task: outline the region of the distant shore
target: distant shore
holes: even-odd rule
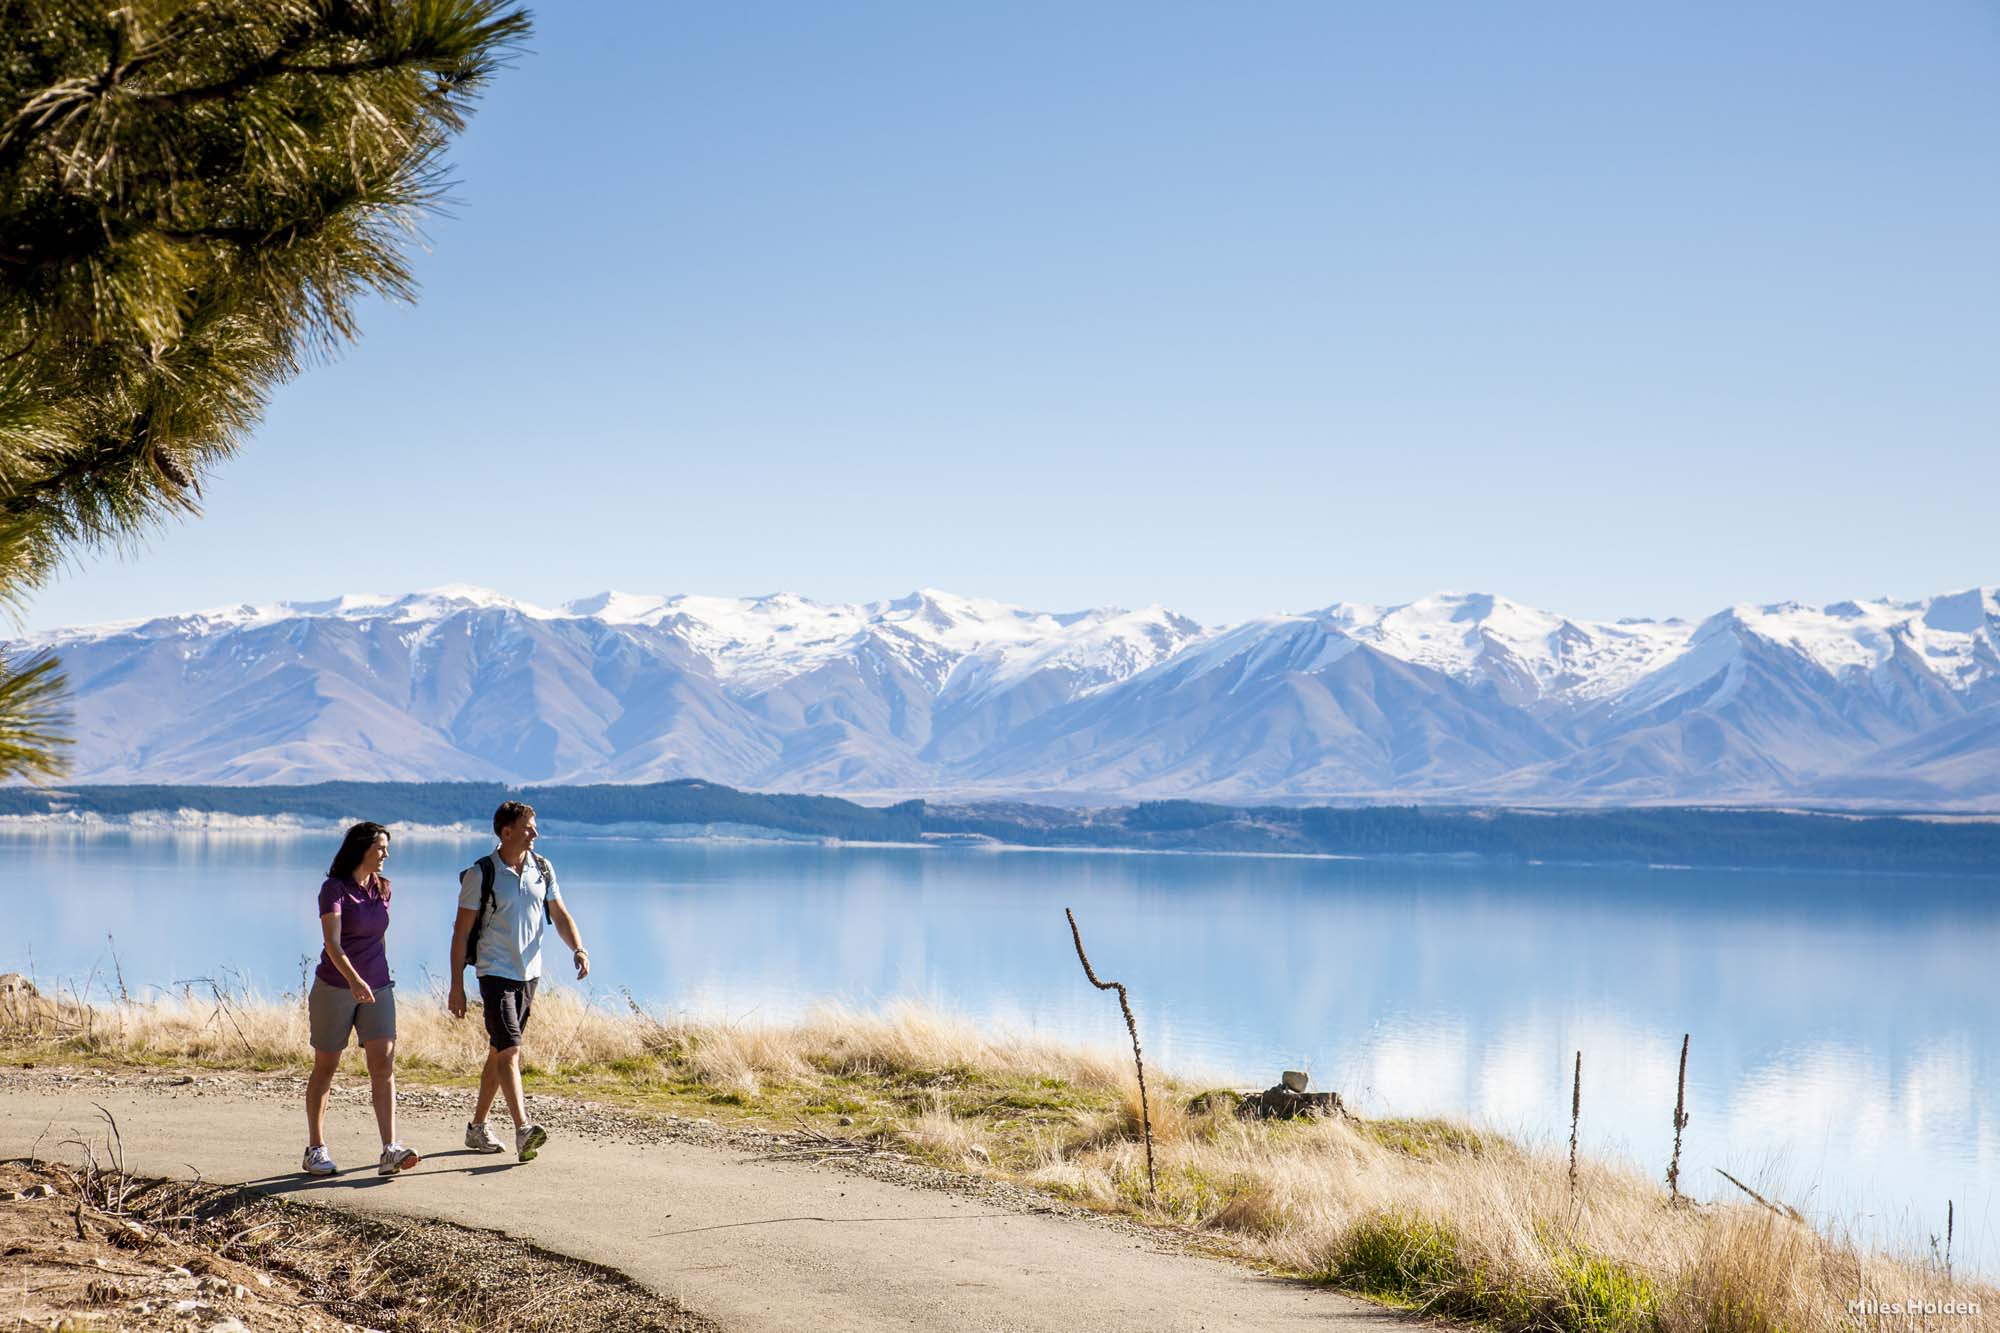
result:
[[[501,799],[524,799],[538,808],[546,832],[577,838],[877,847],[1216,854],[1353,859],[1489,860],[1515,864],[1643,866],[1661,868],[2000,875],[2000,822],[1917,812],[1888,815],[1702,807],[1583,809],[1391,806],[1236,806],[1177,800],[1090,809],[1008,802],[938,804],[916,799],[877,807],[833,797],[748,792],[688,779],[660,784],[511,788],[485,783],[339,783],[289,787],[82,786],[71,788],[0,787],[0,831],[157,833],[226,836],[322,833],[364,817],[394,824],[406,838],[484,840],[488,813]]]

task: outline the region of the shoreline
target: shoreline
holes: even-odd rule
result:
[[[1261,860],[1463,866],[1513,866],[1569,870],[1600,869],[1802,876],[1819,875],[2000,881],[2000,869],[1921,868],[1899,869],[1874,866],[1826,866],[1527,857],[1474,851],[1418,852],[1346,852],[1030,843],[1011,842],[982,835],[947,833],[917,841],[849,839],[736,823],[688,824],[630,821],[608,824],[543,819],[547,836],[580,841],[726,847],[813,847],[844,850],[962,851],[993,854],[1023,854],[1206,857]],[[185,808],[106,815],[92,810],[0,815],[0,836],[136,836],[170,838],[217,838],[322,837],[338,833],[360,817],[335,819],[308,815],[245,815]],[[468,822],[449,824],[391,821],[395,835],[415,842],[490,843],[491,833]]]
[[[1006,802],[943,806],[919,799],[878,807],[830,796],[743,791],[695,778],[647,784],[510,787],[495,783],[354,782],[264,787],[140,785],[36,789],[0,786],[0,819],[22,831],[67,827],[268,833],[332,829],[364,812],[420,838],[483,839],[486,812],[505,799],[535,805],[545,831],[583,839],[917,847],[956,846],[1007,851],[1084,851],[1335,859],[1398,859],[1557,865],[1861,871],[1990,875],[2000,866],[2000,824],[1886,816],[1866,818],[1704,808],[1536,808],[1403,805],[1335,806],[1222,805],[1175,798],[1085,809]]]

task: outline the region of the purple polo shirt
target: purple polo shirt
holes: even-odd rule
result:
[[[387,900],[347,879],[327,878],[318,891],[319,915],[336,914],[340,917],[340,944],[356,971],[372,990],[392,985],[385,950],[385,937],[390,914]],[[349,989],[348,979],[334,966],[323,947],[315,976],[329,985]]]

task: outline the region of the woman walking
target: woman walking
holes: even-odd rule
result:
[[[382,871],[389,850],[390,832],[380,824],[365,821],[349,828],[317,896],[324,945],[308,1001],[310,1038],[315,1060],[306,1091],[306,1114],[309,1139],[301,1169],[313,1175],[332,1175],[337,1169],[324,1144],[324,1116],[331,1084],[351,1032],[359,1034],[370,1078],[374,1111],[383,1146],[377,1174],[390,1175],[417,1165],[420,1156],[397,1141],[395,1130],[394,1052],[396,1033],[394,993],[385,953],[391,885]]]

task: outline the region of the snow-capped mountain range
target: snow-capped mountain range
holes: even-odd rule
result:
[[[1540,802],[1784,801],[1978,808],[2000,805],[2000,590],[1986,587],[1918,600],[1736,606],[1699,621],[1580,621],[1485,594],[1442,594],[1391,607],[1344,603],[1211,629],[1161,607],[1048,613],[930,590],[864,605],[818,603],[789,593],[748,599],[606,593],[547,609],[470,586],[249,607],[41,633],[8,646],[59,651],[75,692],[74,781],[247,783],[352,780],[644,781],[694,776],[747,788],[851,793],[1135,798],[1180,795],[1226,800],[1341,798]]]

